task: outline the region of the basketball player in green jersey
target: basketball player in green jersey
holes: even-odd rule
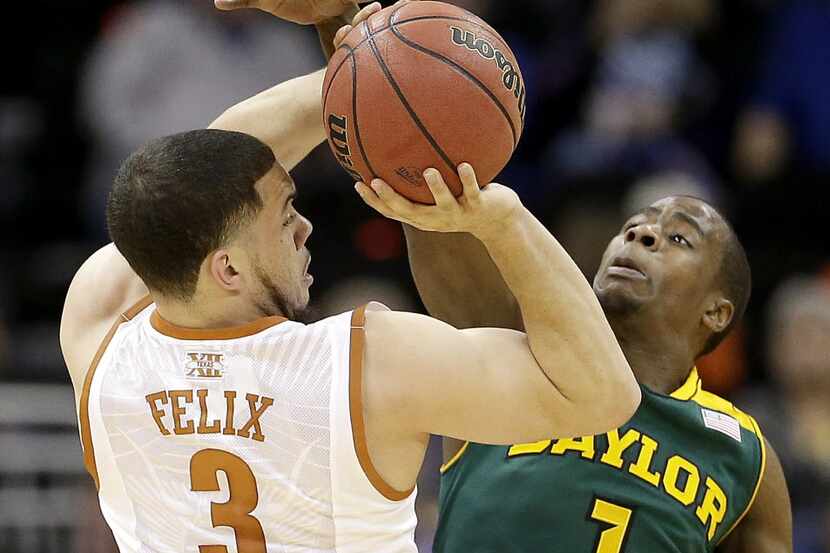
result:
[[[633,215],[608,245],[593,287],[643,391],[643,402],[629,423],[604,435],[542,441],[505,447],[446,441],[442,471],[439,525],[434,548],[435,553],[658,553],[678,552],[783,553],[792,551],[790,504],[781,464],[753,419],[724,400],[701,389],[694,360],[715,348],[741,317],[749,297],[750,277],[746,256],[732,228],[717,211],[701,200],[671,196]],[[515,303],[481,244],[468,235],[425,233],[407,227],[410,260],[419,292],[431,315],[459,327],[496,326],[519,328],[521,319]]]

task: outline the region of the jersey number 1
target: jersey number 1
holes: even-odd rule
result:
[[[194,454],[190,461],[191,490],[197,492],[220,491],[217,475],[218,470],[224,472],[227,478],[229,490],[229,500],[224,503],[211,502],[211,520],[213,527],[224,526],[233,528],[238,553],[266,553],[266,542],[260,522],[250,514],[256,508],[258,501],[258,495],[255,477],[249,466],[241,458],[228,452],[215,449],[203,449]],[[199,553],[228,553],[228,548],[223,545],[199,545]]]
[[[600,498],[595,498],[592,509],[589,515],[591,520],[601,523],[607,527],[599,533],[593,553],[621,553],[629,533],[633,510],[610,502]]]

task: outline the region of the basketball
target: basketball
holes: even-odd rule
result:
[[[389,7],[378,12],[350,31],[329,62],[323,87],[323,116],[329,144],[339,163],[353,179],[368,183],[374,178],[381,178],[403,195],[416,202],[430,204],[435,202],[421,173],[429,167],[437,168],[456,197],[463,191],[456,167],[466,161],[475,168],[479,183],[484,185],[494,179],[510,159],[522,133],[525,110],[525,85],[515,56],[501,36],[484,21],[468,11],[442,2],[420,1]]]

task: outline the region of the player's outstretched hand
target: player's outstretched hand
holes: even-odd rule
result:
[[[335,48],[339,47],[346,35],[355,27],[375,13],[376,13],[382,9],[380,2],[373,2],[363,7],[357,14],[356,14],[351,23],[343,26],[336,33],[333,42]]]
[[[425,231],[448,232],[468,232],[481,238],[488,233],[496,231],[522,206],[516,193],[508,187],[495,183],[490,183],[483,188],[479,187],[474,170],[470,164],[462,163],[458,168],[458,174],[463,186],[463,194],[457,198],[453,196],[438,170],[431,168],[426,170],[423,175],[436,202],[435,206],[414,203],[396,192],[391,186],[379,179],[372,180],[371,187],[361,182],[356,183],[355,188],[365,202],[384,216],[400,221]]]
[[[346,35],[355,27],[375,13],[382,9],[380,2],[374,2],[367,5],[358,12],[351,23],[340,28],[337,32],[334,38],[334,44],[335,48],[339,47]],[[391,7],[396,7],[400,5],[418,0],[400,0]]]
[[[327,19],[339,16],[356,5],[358,0],[214,0],[215,7],[221,10],[232,10],[248,8],[259,9],[280,18],[300,24],[314,24],[319,23]]]

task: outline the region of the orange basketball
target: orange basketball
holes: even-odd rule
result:
[[[323,114],[330,147],[341,165],[353,178],[367,183],[374,178],[382,178],[404,196],[421,203],[435,203],[421,173],[430,166],[438,169],[454,194],[460,195],[462,190],[456,167],[466,161],[475,168],[479,182],[483,185],[491,181],[504,167],[513,153],[522,132],[525,107],[525,85],[515,56],[501,36],[480,18],[458,7],[436,1],[419,1],[388,8],[376,13],[349,33],[329,62],[323,89]]]

